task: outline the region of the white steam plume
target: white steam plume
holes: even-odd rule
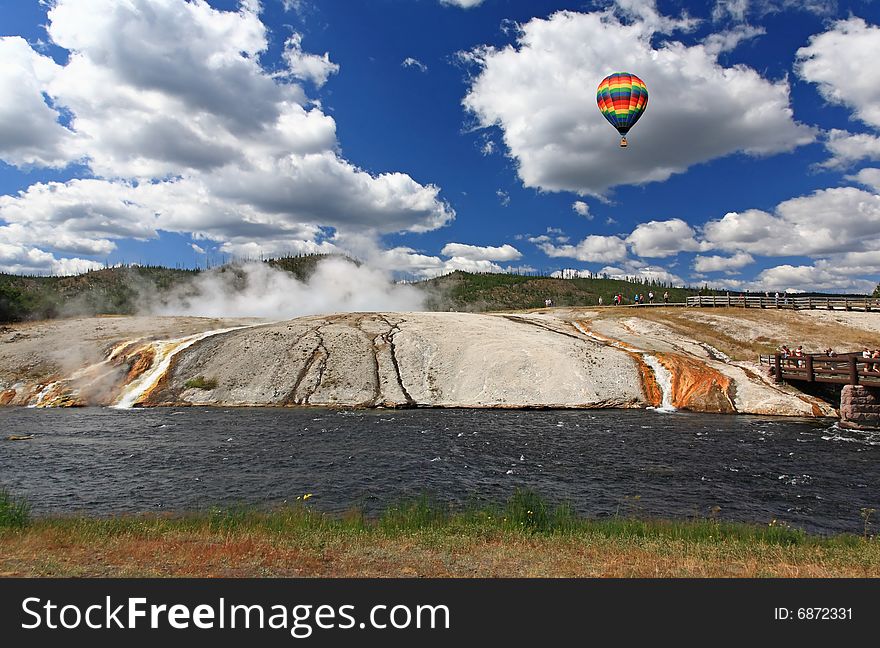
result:
[[[423,309],[423,294],[413,286],[394,284],[385,273],[344,259],[330,258],[321,261],[307,281],[300,281],[287,272],[273,268],[264,263],[250,263],[221,272],[211,271],[203,273],[183,288],[162,297],[162,303],[151,307],[151,313],[163,315],[186,315],[212,317],[256,317],[276,320],[308,315],[342,312],[386,311],[417,311]]]

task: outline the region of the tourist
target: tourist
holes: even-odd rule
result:
[[[880,349],[875,349],[872,355],[872,359],[879,361],[873,363],[873,371],[880,373]]]
[[[775,294],[775,305],[778,309],[779,303],[779,298],[780,296],[778,290]]]
[[[795,351],[794,355],[798,358],[797,363],[797,367],[803,367],[804,365],[802,358],[804,358],[804,353],[802,345],[799,345]]]
[[[649,303],[652,304],[654,303],[654,295],[653,291],[649,291],[648,298]]]
[[[663,297],[665,305],[666,304],[668,304],[669,296],[669,292],[667,291],[665,291]]]
[[[792,354],[787,345],[782,345],[780,349],[780,353],[782,362],[781,364],[786,364],[790,367],[792,363],[791,358]]]
[[[598,298],[598,305],[601,306],[603,305],[603,299],[601,295]]]

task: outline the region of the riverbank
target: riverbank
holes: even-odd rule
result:
[[[176,516],[133,516],[106,518],[42,518],[6,525],[0,510],[0,575],[39,577],[666,577],[880,577],[880,541],[871,533],[871,518],[866,519],[865,535],[814,536],[776,523],[761,526],[729,523],[715,519],[660,521],[616,517],[600,520],[579,518],[566,507],[552,508],[530,492],[518,492],[503,506],[450,512],[421,500],[390,508],[378,517],[366,518],[356,510],[344,515],[330,515],[311,510],[307,502],[267,512],[245,509]]]

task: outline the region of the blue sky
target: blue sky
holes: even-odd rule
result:
[[[880,281],[880,70],[880,4],[866,0],[851,2],[770,0],[565,2],[504,0],[127,0],[57,0],[50,2],[0,1],[0,271],[43,274],[70,273],[109,263],[129,262],[195,266],[225,258],[305,252],[347,252],[400,276],[425,277],[453,270],[601,272],[739,289],[867,291]],[[625,150],[595,105],[595,88],[604,75],[619,69],[637,74],[647,83],[650,101]]]

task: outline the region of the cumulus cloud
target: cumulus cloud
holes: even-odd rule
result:
[[[656,281],[680,286],[685,285],[684,280],[679,276],[662,267],[658,266],[645,264],[637,261],[630,261],[622,267],[610,266],[606,266],[599,271],[599,275],[608,275],[609,278],[623,280],[634,280]]]
[[[859,16],[837,21],[829,30],[811,37],[808,45],[798,50],[795,71],[804,80],[817,84],[820,94],[830,103],[842,105],[852,109],[856,118],[875,128],[880,127],[880,68],[874,63],[880,47],[880,27],[869,24]]]
[[[79,258],[57,258],[52,254],[34,247],[30,247],[3,241],[3,232],[0,232],[0,272],[9,274],[32,275],[73,275],[101,268],[102,264],[90,260]]]
[[[696,241],[694,231],[683,219],[671,219],[666,221],[655,221],[639,224],[626,240],[631,247],[634,254],[645,257],[668,257],[683,251],[693,251],[701,249],[701,245]]]
[[[693,267],[695,271],[700,273],[719,272],[723,271],[728,272],[739,270],[750,264],[754,263],[754,259],[750,254],[741,252],[734,255],[727,257],[715,255],[709,256],[696,256],[694,260]]]
[[[793,120],[787,81],[769,81],[744,64],[726,68],[718,62],[718,49],[699,44],[689,46],[670,37],[658,40],[659,35],[692,28],[695,22],[687,17],[674,19],[660,15],[653,2],[619,2],[616,7],[590,13],[560,11],[545,19],[536,18],[520,26],[515,44],[504,47],[483,46],[460,55],[478,68],[463,102],[481,127],[499,127],[510,154],[516,159],[519,176],[525,185],[551,191],[569,190],[583,194],[604,194],[611,186],[661,181],[700,162],[738,152],[761,156],[791,150],[814,139],[814,130]],[[595,107],[595,89],[602,78],[619,67],[621,60],[647,83],[650,95],[647,112],[632,132],[630,151],[619,151],[614,132]]]
[[[572,205],[572,209],[579,215],[584,217],[588,220],[592,220],[593,216],[590,212],[589,206],[586,202],[582,201],[575,201]]]
[[[784,201],[777,206],[773,214],[758,210],[728,213],[723,218],[707,222],[703,228],[704,239],[711,247],[731,251],[742,251],[765,256],[810,256],[814,258],[836,253],[880,250],[880,195],[851,187],[821,189],[812,194]]]
[[[825,143],[826,149],[831,153],[832,157],[820,165],[831,168],[848,166],[864,159],[875,160],[880,160],[880,137],[865,133],[854,134],[840,129],[832,129],[826,134]]]
[[[306,78],[320,85],[336,68],[327,55],[312,57],[303,51],[299,34],[287,41],[284,70],[264,70],[259,59],[268,46],[266,29],[259,17],[259,2],[243,3],[237,11],[220,11],[203,0],[56,0],[48,12],[47,31],[53,43],[70,53],[62,66],[35,52],[23,39],[0,39],[4,61],[0,74],[0,158],[16,164],[62,165],[67,160],[82,158],[94,178],[36,183],[15,195],[0,197],[0,219],[6,223],[3,236],[17,245],[53,249],[79,254],[107,254],[119,238],[151,239],[161,230],[179,232],[216,243],[223,253],[250,254],[257,250],[335,251],[329,238],[347,233],[423,232],[447,225],[456,215],[434,185],[419,183],[401,172],[372,173],[341,157],[334,119],[308,98],[295,78]],[[3,126],[16,123],[15,133]]]
[[[457,243],[447,243],[441,251],[441,254],[452,257],[457,257],[474,260],[505,261],[517,260],[522,257],[521,252],[514,247],[508,244],[503,245],[499,247],[487,246],[479,246]]]
[[[586,262],[606,263],[619,262],[627,257],[626,244],[624,240],[616,236],[589,235],[575,245],[554,245],[549,237],[544,236],[531,239],[547,256],[555,258],[571,258]]]
[[[288,65],[291,75],[298,79],[310,81],[317,87],[323,86],[331,74],[338,73],[339,65],[330,61],[329,53],[325,52],[322,56],[304,52],[302,48],[302,35],[295,32],[286,40],[282,57]]]
[[[33,50],[25,40],[19,37],[0,37],[0,143],[0,158],[16,166],[23,167],[32,165],[54,167],[63,167],[78,156],[73,134],[59,122],[61,116],[55,108],[47,104],[42,93],[44,88],[62,69],[50,57],[44,56]]]
[[[796,266],[785,264],[763,270],[753,283],[767,290],[783,290],[793,292],[808,292],[817,291],[870,293],[876,285],[875,281],[857,278],[850,275],[836,272],[826,266],[814,265],[810,266],[806,265]]]
[[[880,193],[880,169],[876,168],[866,168],[861,170],[853,176],[847,176],[847,178],[855,181],[863,185],[871,188]]]

